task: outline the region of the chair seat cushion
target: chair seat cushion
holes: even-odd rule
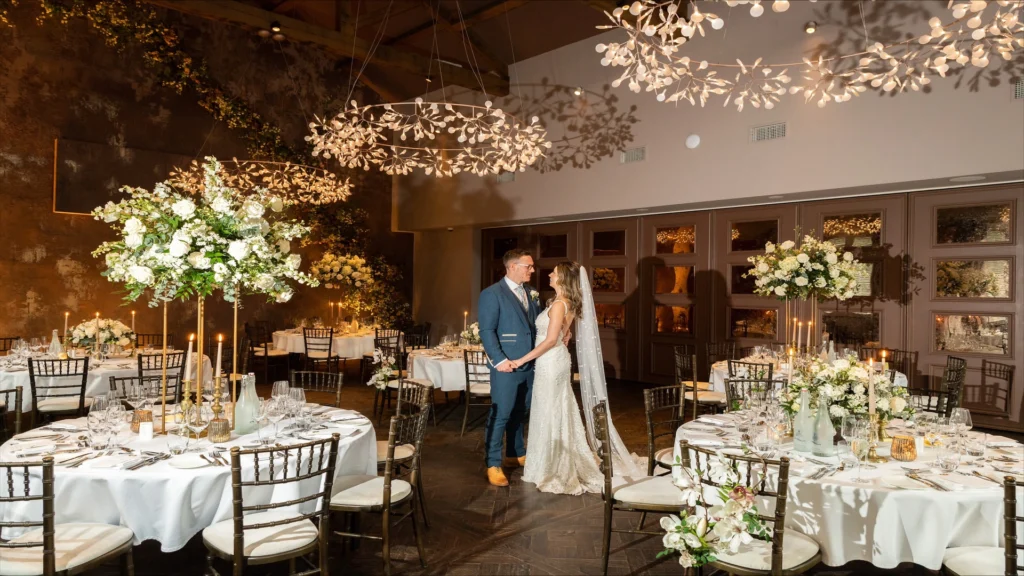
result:
[[[702,391],[698,388],[697,397],[698,403],[715,404],[720,404],[724,405],[726,402],[726,395],[724,392],[710,391]],[[692,399],[692,393],[686,395],[687,400]]]
[[[294,522],[275,526],[244,530],[243,539],[244,543],[243,552],[246,557],[263,557],[284,554],[290,551],[300,549],[316,541],[318,537],[317,528],[308,518]],[[202,531],[204,543],[209,547],[227,555],[232,555],[234,548],[234,526],[233,519],[228,519],[212,525]],[[296,517],[295,512],[269,511],[244,516],[244,524],[248,526],[277,521]]]
[[[134,535],[132,531],[125,527],[91,523],[70,523],[55,525],[55,567],[57,572],[69,570],[103,557],[132,542]],[[4,548],[0,555],[0,574],[14,576],[43,575],[43,547],[29,548]],[[11,540],[12,543],[43,542],[43,531],[39,528],[23,534]]]
[[[401,380],[395,379],[393,380],[389,380],[387,384],[387,388],[393,389],[397,390],[399,388]]]
[[[675,464],[674,453],[674,449],[670,447],[659,450],[654,454],[654,461],[665,466],[670,467]]]
[[[772,543],[761,540],[755,540],[749,544],[741,547],[737,554],[732,554],[727,551],[723,553],[716,553],[717,560],[713,565],[729,572],[731,567],[740,567],[749,570],[760,570],[767,571],[771,569],[771,557]],[[783,555],[782,570],[788,570],[809,561],[819,553],[819,546],[813,539],[795,530],[787,528],[783,542]]]
[[[612,493],[615,500],[625,503],[661,505],[677,505],[682,506],[680,491],[672,482],[672,476],[668,476],[631,478],[615,476],[612,482]]]
[[[274,357],[286,356],[290,353],[287,350],[273,349],[266,350],[262,348],[255,348],[253,351],[254,355],[261,357],[265,356]]]
[[[697,381],[696,384],[698,391],[710,390],[711,384],[708,382]],[[688,390],[692,390],[694,382],[690,381],[683,381],[682,383],[684,387]]]
[[[305,354],[310,358],[315,359],[328,359],[328,351],[309,351]],[[332,352],[330,355],[330,358],[340,358],[337,354]]]
[[[491,385],[488,383],[470,383],[469,388],[469,392],[474,395],[491,395]]]
[[[415,453],[415,446],[411,444],[395,445],[394,457],[396,461],[403,461],[412,457]],[[388,447],[388,441],[383,441],[377,440],[377,459],[378,463],[382,463],[386,460]]]
[[[73,411],[79,409],[79,399],[76,397],[58,397],[54,398],[43,398],[37,401],[37,405],[38,411],[46,413]],[[84,407],[87,408],[91,406],[92,402],[92,398],[84,398]]]
[[[331,500],[331,506],[360,507],[383,506],[383,499],[384,477],[380,476],[348,475],[339,477],[335,480],[333,490],[334,494]],[[411,485],[406,481],[393,478],[391,486],[391,504],[402,501],[412,493]]]
[[[998,547],[966,546],[946,549],[943,559],[943,566],[959,576],[965,576],[1003,574],[1005,570],[1005,549]]]

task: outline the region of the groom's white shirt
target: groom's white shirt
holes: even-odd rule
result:
[[[517,283],[512,280],[506,275],[503,279],[512,291],[514,295],[518,296],[517,291],[522,285]],[[494,365],[495,369],[496,368],[509,361],[507,358]]]

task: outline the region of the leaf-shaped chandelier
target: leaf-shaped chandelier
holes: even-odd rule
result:
[[[754,62],[718,63],[692,60],[679,54],[680,48],[696,36],[705,36],[705,23],[716,31],[724,27],[724,20],[716,14],[700,12],[694,3],[689,19],[680,13],[680,1],[636,0],[626,10],[620,7],[607,14],[612,23],[599,29],[622,29],[629,37],[624,43],[597,44],[597,52],[603,54],[602,65],[625,68],[624,72],[611,84],[616,87],[625,81],[633,92],[654,92],[658,101],[676,102],[685,101],[703,106],[714,96],[725,97],[724,106],[732,102],[740,112],[747,103],[756,108],[771,109],[786,94],[803,94],[804,100],[823,107],[829,102],[846,102],[872,88],[888,92],[916,91],[931,82],[931,74],[944,77],[952,65],[986,68],[993,53],[1010,62],[1024,46],[1024,0],[949,2],[951,17],[948,23],[936,17],[929,21],[930,32],[919,37],[887,45],[875,42],[862,52],[794,63],[768,64],[758,57]],[[759,17],[764,11],[760,0],[724,0],[729,7],[749,3],[751,16]],[[802,83],[787,87],[792,80],[787,71],[792,67],[803,67]],[[772,6],[774,12],[784,12],[790,6],[787,0],[776,0]],[[992,5],[998,6],[993,14],[988,10]]]
[[[481,106],[448,102],[426,102],[421,97],[412,102],[360,106],[352,100],[349,107],[330,120],[318,119],[308,125],[313,133],[305,138],[314,146],[313,155],[337,159],[343,166],[368,170],[373,164],[388,175],[407,174],[421,167],[426,174],[444,178],[466,171],[480,176],[504,172],[523,171],[544,155],[544,150],[551,147],[545,130],[535,115],[528,124],[492,105],[491,100]]]
[[[342,180],[336,175],[323,169],[292,163],[255,160],[234,160],[219,162],[218,171],[226,186],[243,191],[262,188],[290,203],[301,203],[318,205],[344,201],[351,195],[352,187],[349,179]],[[175,168],[168,181],[177,188],[195,194],[202,194],[206,185],[204,166],[195,160],[186,169]]]

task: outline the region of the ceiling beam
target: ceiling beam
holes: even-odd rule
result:
[[[453,24],[454,29],[460,31],[463,29],[468,28],[478,23],[486,21],[502,15],[506,12],[513,10],[527,4],[528,0],[501,0],[488,5],[468,14],[464,14],[462,20]]]
[[[483,38],[476,32],[468,28],[461,29],[456,26],[455,18],[441,9],[440,5],[438,5],[437,13],[438,19],[444,25],[458,35],[466,34],[466,38],[461,38],[469,45],[465,48],[474,55],[476,61],[482,60],[481,64],[486,69],[506,73],[508,68],[506,64],[502,63],[496,55],[487,49]],[[466,59],[471,59],[468,55]]]
[[[366,60],[370,55],[370,42],[356,36],[350,26],[337,31],[271,12],[232,0],[144,0],[148,3],[198,17],[259,29],[265,27],[275,20],[281,24],[284,33],[290,40],[315,44],[338,56]],[[378,45],[372,56],[371,62],[416,75],[426,76],[431,63],[429,59],[390,46]],[[473,89],[479,88],[480,83],[471,70],[459,66],[434,62],[435,69],[439,66],[449,83]],[[482,79],[489,94],[503,96],[509,93],[508,75],[483,74]]]

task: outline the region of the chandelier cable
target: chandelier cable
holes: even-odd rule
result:
[[[309,119],[304,104],[303,99],[301,98],[298,84],[292,74],[291,66],[286,54],[285,55],[284,47],[280,41],[276,41],[279,50],[286,67],[286,75],[292,84],[300,110],[303,115],[305,125],[309,123]]]
[[[525,109],[525,105],[522,97],[520,81],[515,53],[510,21],[507,8],[504,13],[509,41],[510,41],[510,47],[512,58],[512,66],[515,70],[515,80],[516,88],[521,110]]]
[[[472,43],[468,40],[468,28],[466,25],[459,0],[455,2],[461,26],[461,32],[460,36],[470,69],[480,86],[482,92],[487,100],[489,99],[480,68],[475,56],[475,52],[472,47]]]
[[[385,14],[382,20],[367,52],[367,56],[362,62],[360,70],[355,79],[350,86],[349,92],[346,97],[346,102],[350,100],[353,90],[354,92],[355,84],[360,78],[375,54],[376,50],[382,41],[389,20],[391,7],[393,4],[393,0],[389,0],[388,6],[385,10]],[[353,41],[355,44],[355,32]]]
[[[357,0],[356,14],[354,26],[352,30],[353,34],[352,49],[352,54],[355,55],[355,50],[356,40],[358,36],[360,11],[361,5],[361,0]],[[354,67],[355,57],[350,58],[349,85],[350,85],[349,96],[351,95],[352,87],[354,85],[352,77]]]

